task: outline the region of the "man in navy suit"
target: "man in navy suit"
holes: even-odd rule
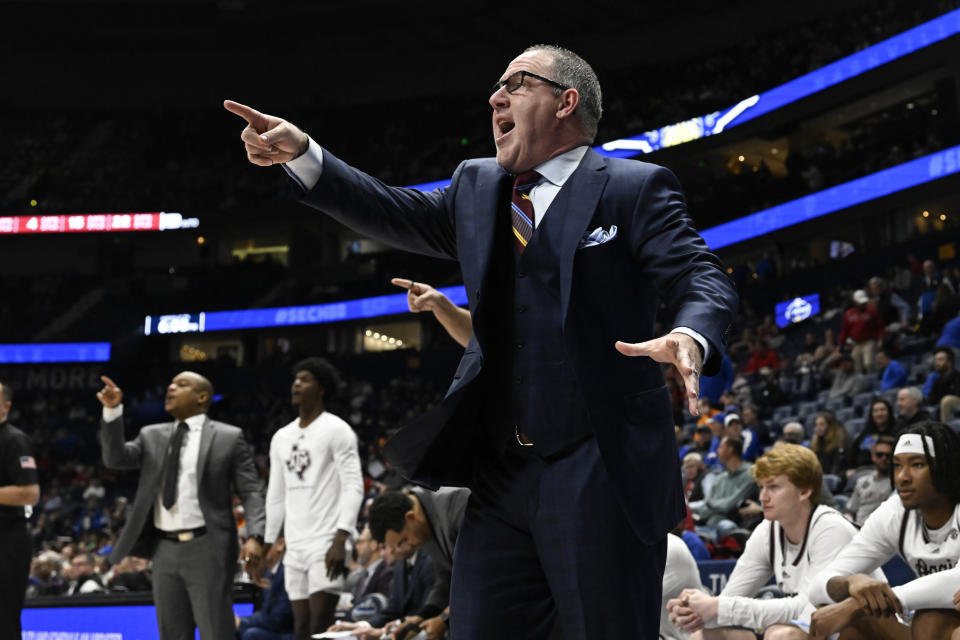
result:
[[[691,412],[695,414],[699,373],[717,373],[738,299],[722,266],[691,227],[677,179],[664,168],[636,161],[604,158],[590,149],[601,113],[600,87],[592,68],[577,55],[559,47],[537,45],[511,61],[489,97],[497,159],[467,160],[458,167],[448,188],[430,193],[388,187],[337,159],[289,122],[227,100],[224,107],[248,120],[242,135],[250,162],[264,166],[281,163],[305,191],[304,201],[361,233],[403,249],[459,261],[472,313],[473,334],[442,404],[395,435],[384,450],[393,466],[408,478],[430,489],[445,485],[469,486],[473,490],[456,549],[451,593],[451,633],[457,640],[496,637],[545,638],[556,623],[565,638],[657,637],[667,532],[684,516],[671,404],[659,363],[673,364],[685,379]],[[661,298],[668,304],[673,322],[670,334],[653,337],[655,315]]]

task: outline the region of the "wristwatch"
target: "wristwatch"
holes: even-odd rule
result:
[[[249,539],[252,539],[258,542],[261,546],[264,545],[264,538],[262,535],[256,534],[254,535],[248,536]]]
[[[449,614],[445,611],[441,612],[439,616],[445,626],[449,628]]]

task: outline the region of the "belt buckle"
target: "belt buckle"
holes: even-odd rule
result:
[[[194,531],[182,531],[177,533],[177,538],[179,542],[184,542],[191,541],[194,537]]]
[[[515,425],[515,433],[518,444],[523,447],[529,447],[534,446],[534,443],[520,430],[518,425]]]

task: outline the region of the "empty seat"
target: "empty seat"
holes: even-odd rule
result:
[[[853,406],[863,408],[864,411],[868,410],[869,406],[874,398],[874,393],[870,391],[868,392],[862,392],[855,395],[852,402]]]
[[[772,414],[772,420],[779,426],[784,422],[786,417],[794,414],[794,409],[792,405],[783,405],[775,408]]]
[[[797,412],[800,416],[805,417],[815,413],[818,411],[818,404],[816,401],[798,402],[797,408]]]
[[[828,399],[824,404],[827,410],[835,413],[841,409],[845,408],[847,405],[847,396],[838,396],[840,397],[832,398]]]
[[[909,373],[909,380],[914,383],[924,383],[931,370],[930,365],[924,362],[920,362],[911,366]]]
[[[830,492],[835,494],[839,485],[840,479],[837,475],[833,474],[824,474],[823,479],[826,485]]]
[[[835,412],[835,416],[840,423],[845,423],[854,419],[857,417],[857,407],[842,407]]]
[[[860,432],[866,423],[866,418],[855,418],[843,421],[844,427],[850,436],[854,439]]]
[[[796,386],[796,379],[792,377],[784,377],[779,380],[780,387],[785,394],[792,394]]]

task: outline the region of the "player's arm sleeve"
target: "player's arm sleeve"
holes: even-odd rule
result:
[[[951,569],[917,578],[905,584],[893,588],[894,594],[899,598],[904,610],[943,609],[954,609],[953,597],[960,587],[960,564]]]
[[[741,626],[749,628],[764,628],[777,623],[788,623],[792,620],[801,618],[810,603],[808,594],[807,584],[801,584],[799,591],[796,595],[786,597],[763,600],[740,596],[728,599],[721,596],[718,617],[723,626]],[[810,565],[807,569],[807,576],[816,576],[828,568],[838,552],[851,539],[853,527],[844,522],[826,522],[811,532],[807,554]]]
[[[337,529],[348,532],[355,540],[358,536],[356,525],[363,499],[363,479],[358,449],[358,442],[355,433],[345,424],[334,443],[334,459],[340,482],[339,514],[337,521]]]
[[[895,512],[895,506],[888,498],[867,520],[862,529],[842,548],[840,552],[826,567],[812,578],[808,594],[811,603],[816,606],[833,604],[834,600],[828,595],[827,586],[829,579],[857,574],[868,574],[876,570],[897,553],[897,545],[899,522]],[[899,503],[899,497],[894,494],[893,498]]]
[[[271,441],[269,455],[270,469],[266,495],[266,520],[264,541],[269,544],[273,544],[277,539],[285,519],[285,482],[278,438],[276,433]]]
[[[744,616],[743,609],[753,600],[752,596],[773,576],[773,570],[769,562],[769,540],[770,522],[765,520],[756,528],[747,541],[743,554],[739,558],[727,583],[720,594],[718,601],[718,618],[706,626],[729,626],[736,623],[731,620]]]

